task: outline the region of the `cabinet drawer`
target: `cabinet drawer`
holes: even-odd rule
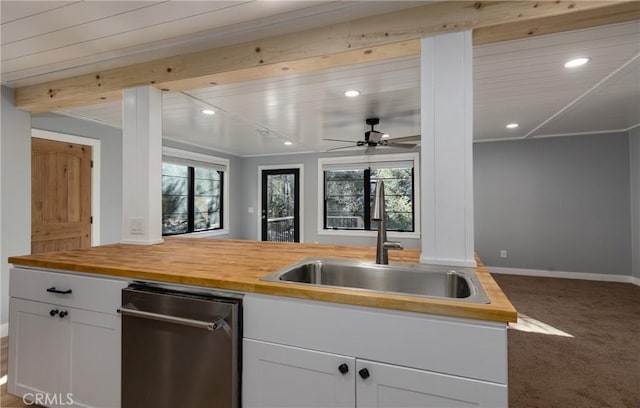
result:
[[[109,279],[22,268],[11,268],[10,281],[10,296],[14,297],[100,312],[114,314],[121,303],[121,289],[127,286],[128,282],[123,280]]]

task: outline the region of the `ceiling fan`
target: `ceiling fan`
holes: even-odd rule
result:
[[[376,117],[372,118],[367,118],[365,123],[372,128],[364,133],[364,140],[352,141],[354,140],[332,139],[325,138],[324,141],[336,141],[354,144],[359,147],[366,146],[365,153],[370,154],[374,152],[376,147],[387,147],[408,148],[412,148],[417,145],[414,143],[406,143],[409,142],[415,142],[420,140],[420,135],[400,137],[387,139],[383,137],[384,133],[375,130],[374,127],[380,123],[379,118]],[[331,151],[352,148],[353,146],[342,147],[329,149],[326,151]]]

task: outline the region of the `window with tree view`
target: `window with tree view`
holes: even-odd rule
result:
[[[222,211],[223,171],[205,167],[201,167],[172,163],[162,163],[162,209],[163,235],[172,235],[211,230],[222,229]]]
[[[324,204],[324,229],[353,230],[377,230],[377,222],[371,220],[370,215],[374,200],[376,180],[383,179],[385,188],[385,204],[387,215],[387,230],[392,231],[413,232],[415,228],[414,223],[414,181],[413,166],[384,167],[380,166],[357,168],[350,166],[346,169],[332,168],[324,170]]]

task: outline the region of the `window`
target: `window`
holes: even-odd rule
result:
[[[162,166],[162,215],[163,235],[173,235],[218,230],[222,230],[224,226],[225,180],[225,174],[229,164],[225,159],[217,159],[224,164],[217,164],[214,157],[185,152],[171,150],[174,155],[168,156],[165,149]],[[193,160],[194,157],[208,162]]]
[[[385,188],[385,204],[387,216],[387,231],[417,233],[416,200],[416,172],[417,154],[388,155],[373,157],[353,157],[320,159],[320,166],[322,170],[323,202],[323,216],[322,223],[324,231],[366,231],[377,230],[378,223],[371,221],[370,213],[374,202],[376,180],[383,179]]]

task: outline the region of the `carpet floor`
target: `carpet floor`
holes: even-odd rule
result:
[[[640,408],[640,287],[631,284],[492,274],[521,316],[519,323],[508,330],[509,382],[509,406],[513,408],[536,407],[605,407]]]

